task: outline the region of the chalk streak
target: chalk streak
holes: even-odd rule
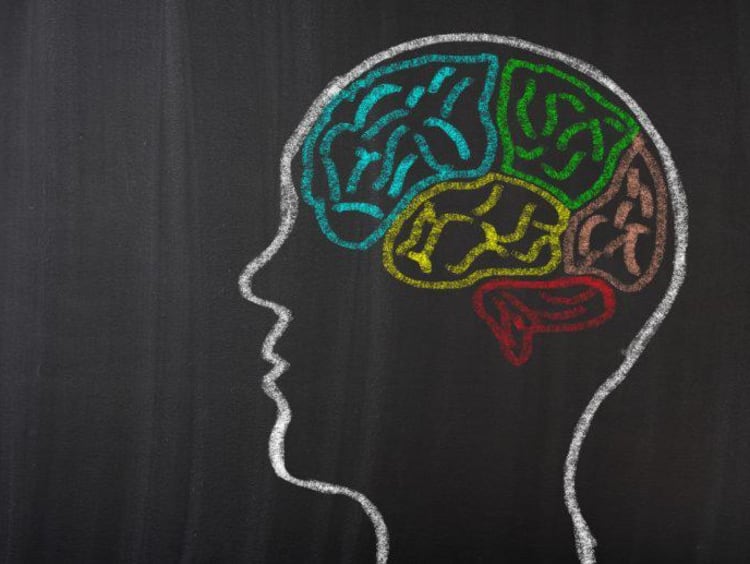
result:
[[[442,43],[459,42],[493,43],[524,50],[559,61],[600,83],[614,93],[627,105],[656,146],[666,173],[668,188],[672,203],[675,239],[675,247],[672,276],[665,296],[626,350],[623,362],[596,391],[576,425],[565,463],[564,476],[565,503],[571,517],[580,564],[595,564],[595,540],[583,516],[577,500],[575,480],[580,451],[596,412],[606,398],[622,383],[673,305],[686,274],[686,256],[688,240],[688,206],[678,173],[668,148],[645,113],[632,98],[603,73],[591,65],[571,56],[516,38],[485,34],[458,33],[424,37],[397,45],[367,59],[344,76],[334,79],[316,100],[284,147],[281,163],[281,221],[278,232],[269,246],[246,266],[239,280],[240,292],[250,302],[273,311],[279,317],[263,343],[262,357],[274,366],[263,378],[263,390],[277,405],[277,418],[269,439],[269,454],[274,470],[279,477],[295,485],[323,493],[345,495],[358,502],[373,523],[377,539],[376,560],[378,564],[387,563],[389,545],[387,527],[380,512],[363,494],[342,486],[318,481],[295,478],[288,473],[284,460],[284,435],[291,419],[291,409],[275,382],[290,366],[273,349],[293,317],[289,308],[254,295],[251,284],[254,275],[270,261],[289,236],[297,217],[298,199],[292,180],[291,163],[307,134],[327,103],[349,83],[376,65],[401,53]]]

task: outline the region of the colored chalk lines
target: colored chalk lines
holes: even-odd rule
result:
[[[485,280],[475,291],[472,307],[491,329],[506,360],[517,367],[530,361],[535,334],[580,331],[601,325],[615,314],[614,290],[636,293],[652,281],[663,259],[667,224],[667,192],[664,175],[634,117],[584,80],[550,64],[511,58],[503,63],[492,53],[469,55],[426,54],[376,67],[341,90],[324,109],[302,145],[301,190],[327,239],[348,249],[365,250],[382,239],[382,264],[395,279],[420,289],[444,290],[465,288]]]
[[[471,300],[475,311],[494,334],[507,361],[519,367],[530,360],[535,334],[570,332],[595,328],[614,316],[616,292],[638,292],[652,281],[665,256],[669,202],[674,240],[671,277],[661,300],[625,350],[619,366],[597,388],[576,423],[564,465],[563,488],[580,564],[596,564],[596,541],[578,503],[575,477],[583,443],[601,404],[624,380],[669,312],[687,275],[688,205],[671,153],[643,109],[609,77],[582,60],[517,38],[477,33],[435,35],[409,41],[375,54],[344,75],[333,79],[312,104],[284,147],[280,165],[280,224],[271,243],[247,264],[239,279],[239,290],[248,302],[273,312],[277,319],[263,342],[262,357],[273,367],[263,376],[263,390],[277,405],[277,418],[269,436],[268,453],[275,475],[291,484],[323,494],[345,496],[358,503],[374,527],[376,563],[386,564],[390,550],[388,527],[378,507],[360,491],[334,483],[297,477],[286,468],[285,441],[293,410],[276,381],[292,366],[274,349],[294,317],[290,308],[254,293],[254,277],[274,258],[295,228],[299,206],[298,188],[328,240],[346,248],[364,251],[382,239],[383,265],[398,280],[418,289],[460,289],[478,283]],[[455,47],[492,53],[445,55]],[[294,173],[297,156],[302,163],[301,174]]]

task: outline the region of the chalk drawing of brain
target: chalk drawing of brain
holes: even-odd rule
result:
[[[281,319],[263,351],[275,367],[266,380],[266,391],[280,403],[280,391],[272,384],[286,367],[272,347],[292,315],[284,307],[258,298],[250,289],[251,276],[273,256],[288,234],[297,215],[297,190],[313,213],[320,230],[330,242],[355,252],[380,252],[384,270],[401,283],[429,292],[474,288],[467,302],[494,335],[503,359],[515,367],[530,361],[543,334],[593,330],[614,318],[621,295],[643,291],[663,266],[670,220],[675,245],[672,279],[663,300],[628,348],[625,361],[599,389],[579,421],[566,463],[565,494],[581,562],[593,563],[595,542],[577,504],[574,480],[580,446],[600,403],[623,379],[672,304],[684,276],[687,238],[686,203],[668,150],[642,110],[606,76],[581,61],[523,41],[495,36],[458,34],[413,41],[380,53],[331,83],[310,109],[287,145],[282,162],[282,224],[276,240],[244,273],[240,283],[247,299],[275,310]],[[361,502],[378,532],[377,561],[387,561],[388,545],[384,519],[365,496],[342,486],[292,479],[283,466],[283,430],[276,438],[281,453],[273,464],[280,476],[304,487],[347,495]]]
[[[616,291],[635,292],[649,284],[663,260],[667,215],[667,192],[664,173],[634,114],[603,86],[542,57],[521,58],[518,52],[447,53],[441,48],[438,53],[403,55],[374,66],[336,93],[323,109],[304,140],[299,186],[326,237],[333,243],[358,251],[381,244],[384,268],[402,283],[429,290],[451,290],[479,284],[474,297],[475,312],[490,326],[506,359],[517,366],[529,361],[536,333],[569,332],[597,327],[613,316],[616,306]]]

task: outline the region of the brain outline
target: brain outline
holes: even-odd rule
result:
[[[551,285],[562,277],[572,277],[576,271],[563,240],[580,225],[571,220],[575,211],[578,217],[604,197],[600,194],[607,187],[607,194],[614,193],[615,171],[636,141],[640,128],[634,117],[606,98],[588,83],[549,64],[538,64],[512,57],[504,59],[501,72],[498,57],[488,52],[472,55],[427,54],[371,68],[333,92],[309,130],[301,149],[303,165],[301,187],[304,200],[312,206],[321,231],[332,242],[349,249],[365,250],[385,234],[381,254],[384,269],[400,282],[422,289],[454,290],[469,287],[480,280],[495,277],[522,278],[544,276],[560,270],[558,277],[541,282]],[[365,117],[378,100],[403,91],[399,85],[381,81],[383,77],[432,64],[469,64],[479,62],[488,63],[482,75],[482,90],[476,102],[476,113],[469,114],[469,119],[480,118],[484,151],[483,161],[473,168],[457,169],[451,165],[431,162],[429,149],[423,156],[433,174],[423,175],[398,200],[388,214],[375,214],[380,223],[362,240],[355,242],[344,240],[332,229],[328,219],[328,201],[313,191],[315,151],[320,145],[330,192],[338,199],[342,194],[336,168],[328,150],[340,132],[359,133],[365,141],[374,137],[368,133],[410,115],[401,108],[379,117],[368,126]],[[545,115],[542,136],[553,141],[559,151],[565,152],[573,139],[590,138],[592,148],[589,171],[596,173],[593,184],[574,197],[557,187],[511,166],[517,153],[507,115],[513,72],[520,69],[554,77],[553,91],[544,98]],[[530,220],[536,205],[524,206],[515,228],[500,235],[490,220],[452,212],[437,214],[430,198],[448,191],[470,191],[489,179],[521,187],[553,208],[556,215],[553,224]],[[432,254],[445,226],[454,223],[480,223],[486,240],[472,247],[460,261],[440,263],[444,269],[462,278],[432,281],[404,274],[396,264],[396,256],[405,256],[416,263],[424,274],[432,274]],[[549,248],[549,260],[540,266],[487,267],[470,270],[477,258],[487,253],[532,264],[543,248]],[[357,144],[350,182],[359,183],[363,170],[381,155]],[[353,120],[334,122],[331,116],[343,101],[354,102],[359,92],[365,92]],[[579,169],[587,173],[580,142],[564,167],[566,178],[575,177]],[[504,245],[524,240],[531,224],[546,231],[523,250],[508,250]],[[638,243],[630,233],[637,226],[641,235],[650,231],[639,224],[627,224],[628,252],[626,266],[630,270],[636,260],[632,246]],[[443,82],[457,70],[443,65],[434,75],[427,90],[433,95],[438,89],[431,84]],[[528,136],[536,135],[525,106],[516,112],[523,133]],[[371,216],[369,207],[380,209],[367,202],[336,202],[331,208],[342,205],[349,211],[359,211]],[[447,130],[460,159],[466,160],[460,149],[468,143],[459,130],[466,123],[460,123],[455,137]],[[536,83],[527,80],[523,95],[516,105],[529,105],[536,93]],[[407,106],[413,108],[426,91],[424,85],[417,85],[407,96]],[[569,125],[571,111],[561,120],[558,108],[563,101],[573,109],[573,118],[583,117]],[[401,229],[417,216],[407,239],[394,246]],[[487,120],[488,104],[493,92],[497,93],[495,120]],[[588,269],[577,274],[588,272],[621,290],[612,278]],[[465,77],[455,83],[451,91],[460,93],[472,79]],[[615,131],[615,140],[607,144],[601,123]],[[652,255],[663,252],[664,237],[657,237]],[[591,287],[586,276],[577,276],[586,296]],[[425,224],[430,227],[423,247],[418,250]],[[479,171],[489,167],[496,162],[499,169],[477,175]],[[558,82],[576,90],[577,94],[561,91]],[[391,161],[388,172],[378,175],[390,181],[393,165]],[[376,179],[373,187],[376,193],[385,185]],[[398,125],[391,134],[386,146],[393,137],[405,125]],[[534,156],[530,150],[524,160],[528,161],[544,153]],[[604,249],[618,248],[619,239]],[[352,193],[357,190],[348,185],[345,192]],[[639,288],[652,281],[644,278]],[[551,168],[542,162],[542,171]],[[499,161],[493,161],[501,148]],[[576,325],[582,329],[589,327],[582,323]],[[582,102],[589,99],[591,107]],[[619,221],[609,221],[617,227]]]

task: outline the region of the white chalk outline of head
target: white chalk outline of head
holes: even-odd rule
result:
[[[673,305],[686,274],[686,257],[688,241],[688,205],[677,170],[668,148],[646,114],[631,97],[606,75],[591,65],[574,57],[518,38],[478,33],[457,33],[430,36],[405,42],[373,55],[344,75],[334,78],[316,99],[284,146],[280,166],[280,225],[274,238],[264,251],[247,264],[239,278],[239,289],[245,299],[258,306],[269,309],[277,315],[277,320],[265,338],[261,350],[262,358],[271,364],[273,368],[263,376],[263,390],[277,405],[277,417],[269,437],[269,456],[273,469],[278,477],[294,485],[321,493],[345,495],[358,502],[372,523],[376,537],[376,564],[385,564],[388,560],[389,538],[385,521],[377,508],[364,494],[341,485],[294,477],[287,471],[284,454],[285,435],[293,414],[287,400],[275,382],[290,367],[289,363],[275,352],[274,347],[293,318],[291,310],[282,305],[258,296],[252,290],[253,278],[275,255],[291,233],[298,214],[299,200],[292,178],[292,162],[311,128],[325,107],[344,87],[376,65],[403,53],[442,43],[493,43],[526,51],[561,62],[602,85],[615,94],[626,104],[655,145],[666,174],[668,191],[672,205],[675,245],[672,276],[664,297],[626,349],[622,363],[598,388],[577,421],[564,465],[564,491],[565,503],[572,521],[579,562],[583,564],[595,564],[596,541],[583,516],[577,500],[575,481],[581,446],[591,426],[594,415],[604,400],[622,383]]]

